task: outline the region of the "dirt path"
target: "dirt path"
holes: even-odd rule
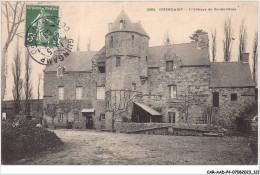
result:
[[[127,134],[113,133],[109,132],[87,131],[61,130],[55,130],[55,132],[65,144],[61,150],[54,152],[49,151],[40,154],[32,159],[28,160],[23,164],[48,165],[60,164],[65,165],[81,165],[148,165],[204,165],[227,165],[248,164],[251,157],[251,152],[247,144],[248,143],[246,138],[238,137],[226,137],[222,138],[204,137],[180,136],[145,135]]]

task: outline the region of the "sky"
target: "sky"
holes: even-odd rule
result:
[[[211,33],[216,27],[217,35],[217,61],[223,61],[223,28],[225,19],[230,18],[232,22],[233,39],[232,54],[231,61],[237,61],[238,56],[239,34],[239,26],[244,19],[247,27],[248,36],[247,43],[248,43],[246,52],[250,53],[250,60],[252,55],[252,48],[254,35],[258,28],[258,9],[257,2],[181,2],[129,2],[124,2],[27,2],[28,5],[56,5],[60,6],[60,18],[71,28],[66,34],[67,37],[74,39],[75,43],[73,49],[75,52],[79,41],[80,50],[87,50],[87,44],[90,37],[91,39],[91,50],[96,51],[100,50],[104,46],[105,40],[105,36],[108,30],[108,23],[113,22],[123,9],[134,23],[140,20],[143,27],[150,37],[149,46],[155,46],[162,45],[164,34],[168,32],[174,44],[191,42],[189,37],[196,29],[202,29],[209,33],[210,45],[211,48]],[[13,61],[16,39],[14,39],[9,49],[7,57],[7,74],[7,86],[5,100],[9,100],[13,99],[11,91],[13,84],[13,78],[11,72],[11,65]],[[32,60],[32,68],[33,98],[37,98],[37,89],[38,77],[45,67]],[[1,15],[2,20],[1,31],[1,44],[5,43],[7,34],[5,15]],[[19,41],[21,48],[22,60],[24,60],[25,51],[24,38],[20,38]],[[237,9],[234,11],[215,11],[214,8],[228,8]],[[181,11],[164,11],[163,8],[179,8]],[[19,28],[19,32],[25,32],[25,23],[22,23]],[[148,8],[154,8],[156,11],[148,11]],[[41,92],[43,89],[43,82],[41,82]],[[207,10],[211,7],[212,11]],[[40,93],[42,98],[44,94]],[[252,64],[252,59],[249,63]]]

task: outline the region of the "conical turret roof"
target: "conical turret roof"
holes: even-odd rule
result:
[[[133,23],[125,12],[126,11],[122,10],[112,25],[110,30],[109,30],[108,34],[114,32],[121,31],[125,31],[136,32],[142,35],[149,37],[140,23]]]

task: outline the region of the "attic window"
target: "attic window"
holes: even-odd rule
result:
[[[98,65],[99,73],[105,73],[105,62],[98,62]]]
[[[120,20],[120,29],[123,29],[125,22],[125,20]]]
[[[63,75],[64,67],[59,66],[57,69],[57,75],[58,77],[62,77]]]
[[[166,61],[166,71],[173,71],[173,61]]]

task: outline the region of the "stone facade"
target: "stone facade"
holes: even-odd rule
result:
[[[233,87],[235,88],[212,88],[209,90],[213,93],[214,92],[218,92],[219,94],[219,107],[213,107],[214,112],[213,110],[214,115],[213,118],[213,122],[214,124],[218,124],[225,127],[230,127],[235,124],[235,122],[236,118],[244,116],[246,111],[256,103],[255,98],[255,89],[246,87],[244,88],[237,88]],[[237,98],[237,99],[232,100],[231,98],[231,94],[236,94]],[[214,100],[212,98],[214,97],[210,96],[210,101]]]
[[[57,72],[51,72],[49,71],[44,73],[44,105],[45,109],[48,105],[56,105],[57,109],[56,113],[57,117],[54,118],[54,123],[55,127],[67,127],[69,122],[71,122],[73,128],[86,128],[86,118],[81,111],[84,109],[95,109],[94,113],[92,114],[93,124],[93,129],[101,129],[101,114],[105,114],[105,100],[97,100],[97,87],[101,86],[105,86],[105,77],[104,73],[99,73],[96,65],[93,65],[93,72],[80,72],[68,71],[63,71],[63,75],[61,77],[57,76]],[[76,100],[76,87],[82,87],[83,91],[82,100]],[[64,100],[58,100],[58,87],[64,87]],[[47,124],[51,125],[53,121],[51,117],[44,113],[44,117],[47,123]],[[75,115],[79,114],[79,120],[75,121]],[[60,120],[58,116],[61,114],[63,115],[63,120]]]
[[[138,102],[147,105],[145,112],[151,108],[161,114],[163,123],[190,124],[213,124],[228,127],[234,124],[236,118],[241,116],[244,111],[254,104],[255,93],[248,62],[235,63],[227,66],[228,63],[214,64],[209,61],[208,37],[206,32],[198,36],[198,42],[194,42],[181,44],[153,47],[149,47],[149,37],[144,30],[140,23],[132,23],[123,10],[114,23],[110,24],[108,33],[105,37],[105,45],[102,49],[91,56],[87,57],[87,53],[82,53],[75,67],[71,67],[69,62],[63,65],[65,69],[61,77],[57,76],[57,68],[51,69],[46,69],[44,80],[44,107],[53,104],[59,105],[56,116],[54,120],[55,125],[59,127],[67,127],[70,120],[73,128],[86,128],[87,117],[84,111],[95,110],[91,113],[93,120],[93,129],[118,130],[123,130],[124,122],[131,122],[133,113],[133,102]],[[100,101],[97,97],[97,91],[98,87],[105,87],[105,98]],[[83,87],[83,95],[82,100],[76,100],[76,87]],[[58,87],[64,87],[65,95],[62,101],[58,100]],[[217,91],[219,95],[218,102],[219,106],[214,106],[214,101],[213,96]],[[63,113],[66,118],[61,122],[58,117],[59,113]],[[45,114],[45,117],[48,123],[53,123],[51,117]],[[74,121],[75,113],[79,113],[79,121]],[[222,72],[222,67],[226,67]],[[67,110],[66,106],[71,106]],[[75,59],[76,56],[69,59]],[[228,80],[232,80],[230,84]]]

